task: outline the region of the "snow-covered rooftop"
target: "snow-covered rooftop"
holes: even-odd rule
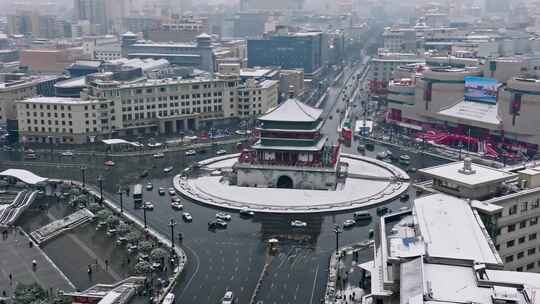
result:
[[[303,103],[296,99],[288,99],[280,105],[270,110],[264,115],[259,118],[260,121],[269,121],[292,122],[313,122],[317,120],[322,115],[322,110],[309,106]]]
[[[431,257],[467,260],[489,264],[495,264],[502,263],[498,255],[486,232],[481,229],[481,224],[480,220],[473,212],[467,201],[451,196],[443,194],[434,194],[422,198],[416,199],[414,205],[414,211],[417,218],[419,230],[427,249],[428,255]]]
[[[452,106],[439,112],[438,111],[438,115],[457,120],[464,120],[473,121],[478,123],[487,124],[493,126],[498,126],[500,123],[497,112],[497,104],[492,104],[479,102],[469,101],[462,101]]]
[[[11,177],[15,178],[27,184],[34,185],[38,184],[39,183],[45,182],[49,179],[41,177],[29,171],[21,169],[7,169],[7,170],[0,172],[0,176],[4,176]]]
[[[464,161],[460,161],[422,169],[419,170],[420,173],[433,177],[452,181],[468,187],[475,187],[491,183],[501,182],[512,178],[516,176],[516,174],[486,166],[478,164],[472,163],[471,166],[473,173],[464,173],[460,170],[464,167]]]

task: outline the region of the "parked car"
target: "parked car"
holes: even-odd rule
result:
[[[153,184],[149,182],[146,184],[146,190],[150,191],[153,190]]]
[[[197,154],[198,153],[194,150],[192,149],[185,152],[186,157],[187,156],[193,156]]]
[[[69,151],[65,151],[61,153],[61,156],[71,157],[74,156],[73,152]]]
[[[164,153],[160,153],[162,152],[153,154],[153,157],[157,159],[160,158],[164,158],[165,154],[164,156]]]
[[[154,209],[154,205],[153,203],[146,201],[148,202],[144,202],[142,206],[143,209],[149,210],[153,210]]]
[[[168,173],[172,171],[173,170],[173,166],[170,166],[163,169],[164,174],[165,173]]]
[[[219,149],[221,150],[216,151],[216,155],[222,155],[227,154],[227,151],[223,149]]]
[[[254,216],[255,212],[247,208],[242,208],[240,211],[240,215],[245,217],[249,217]]]
[[[233,304],[234,298],[234,296],[232,291],[227,291],[224,296],[222,300],[222,304]]]
[[[171,187],[168,191],[169,195],[173,196],[177,194],[176,193],[175,189]]]
[[[371,220],[372,218],[371,214],[369,212],[365,211],[357,211],[359,212],[355,212],[353,215],[354,220],[356,221]]]

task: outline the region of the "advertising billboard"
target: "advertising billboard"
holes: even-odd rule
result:
[[[499,85],[496,79],[481,77],[468,76],[470,77],[465,77],[465,95],[464,93],[465,100],[489,103],[496,104],[497,100],[497,93]]]

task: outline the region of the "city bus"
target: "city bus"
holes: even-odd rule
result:
[[[133,194],[133,198],[135,203],[142,203],[143,197],[143,186],[140,184],[136,184],[134,187]]]

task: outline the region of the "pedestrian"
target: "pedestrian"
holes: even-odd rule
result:
[[[34,258],[34,260],[32,260],[32,265],[33,271],[35,271],[37,267],[37,262]]]
[[[128,256],[127,261],[128,266],[130,263],[130,258]]]
[[[105,261],[105,268],[107,272],[108,270],[109,262],[107,258]]]

